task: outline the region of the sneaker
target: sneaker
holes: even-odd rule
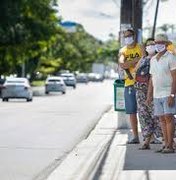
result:
[[[155,138],[156,139],[154,139],[149,143],[152,144],[162,144],[162,142]]]
[[[134,138],[131,140],[126,143],[128,144],[139,144],[140,142],[138,137]]]

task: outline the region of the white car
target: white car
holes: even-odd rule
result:
[[[65,94],[66,92],[66,86],[63,80],[63,78],[56,76],[50,76],[52,77],[48,77],[46,80],[45,85],[45,94],[49,94],[49,92],[62,92],[62,94]]]
[[[29,82],[27,78],[7,78],[4,83],[2,88],[2,92],[1,97],[2,97],[2,101],[8,101],[9,98],[24,98],[28,101],[32,101],[33,97],[33,92]]]

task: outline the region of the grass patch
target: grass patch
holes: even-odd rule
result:
[[[46,81],[39,80],[38,81],[34,81],[30,84],[33,86],[44,86],[45,82]]]

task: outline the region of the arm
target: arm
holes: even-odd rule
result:
[[[124,55],[122,55],[124,54],[120,55],[119,61],[119,65],[120,65],[122,69],[129,69],[131,67],[135,67],[137,63],[138,63],[140,58],[136,58],[132,61],[125,61],[126,59]]]
[[[172,78],[171,93],[172,94],[176,95],[176,69],[171,71],[170,70]],[[175,100],[174,101],[175,97],[169,96],[168,99],[168,104],[171,108],[174,104]]]
[[[137,63],[135,67],[135,71],[136,73],[140,65],[140,63],[143,58],[141,58]]]
[[[148,105],[152,102],[153,98],[153,86],[152,77],[150,76],[148,87],[147,95],[146,104]]]
[[[172,80],[173,78],[171,89],[171,94],[176,94],[176,69],[174,70],[172,70],[171,72]]]
[[[128,78],[132,80],[133,78],[133,77],[130,72],[129,69],[130,65],[129,62],[125,62],[126,60],[126,58],[124,54],[120,54],[119,62],[119,66],[124,70],[125,70],[126,74],[127,74]]]

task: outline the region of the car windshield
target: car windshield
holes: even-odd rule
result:
[[[62,77],[74,77],[74,75],[72,74],[61,74]]]
[[[48,82],[61,82],[61,80],[55,79],[49,79]]]
[[[13,83],[20,84],[24,84],[26,82],[24,81],[18,81],[8,80],[7,83]]]

